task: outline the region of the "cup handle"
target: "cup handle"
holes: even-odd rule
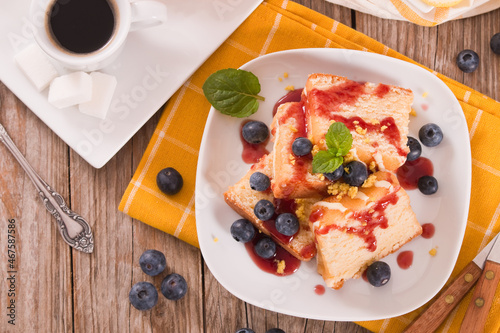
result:
[[[130,31],[133,31],[156,26],[165,23],[167,20],[167,10],[166,5],[159,1],[151,0],[144,0],[142,1],[135,1],[131,2],[132,15]]]

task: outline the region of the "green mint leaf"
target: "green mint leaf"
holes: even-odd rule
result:
[[[261,89],[261,87],[257,77],[252,73],[244,70],[228,68],[213,73],[205,82],[202,88],[205,96],[213,107],[222,113],[235,117],[241,118],[250,116],[257,111],[259,105],[258,100],[264,101],[263,97],[258,95]]]
[[[320,151],[314,156],[312,164],[312,173],[329,173],[335,171],[343,162],[343,158],[335,156],[331,151]]]
[[[332,153],[339,157],[344,156],[348,153],[352,146],[353,139],[351,134],[349,130],[344,123],[340,122],[334,122],[329,128],[325,137],[327,146]]]

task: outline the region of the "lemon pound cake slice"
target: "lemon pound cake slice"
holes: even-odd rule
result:
[[[313,204],[318,200],[313,199],[299,200],[285,200],[275,199],[270,188],[266,190],[262,191],[253,190],[250,186],[250,178],[256,171],[264,174],[272,180],[273,153],[263,156],[258,163],[254,164],[244,177],[224,193],[224,198],[227,204],[239,214],[250,221],[262,232],[272,237],[274,241],[299,260],[307,261],[313,258],[316,254],[316,247],[314,241],[314,236],[310,228],[308,217]],[[277,215],[283,213],[291,213],[297,216],[299,223],[299,229],[293,236],[287,236],[280,233],[276,230],[275,221]],[[275,213],[273,217],[266,221],[259,220],[254,212],[254,206],[261,200],[269,200],[275,207]]]
[[[410,90],[395,86],[365,82],[356,82],[343,77],[327,74],[313,74],[308,77],[303,93],[303,99],[305,106],[309,139],[321,149],[326,149],[325,136],[329,127],[332,122],[343,122],[349,129],[353,137],[353,145],[350,151],[355,158],[369,165],[374,161],[379,170],[385,170],[394,171],[405,162],[408,153],[407,140],[409,116],[413,99],[413,94]]]
[[[371,188],[360,187],[355,197],[344,196],[341,198],[332,196],[324,199],[314,204],[309,219],[317,243],[318,271],[322,276],[328,286],[335,289],[341,288],[345,281],[352,278],[358,278],[369,265],[395,251],[415,237],[421,234],[422,230],[411,207],[409,198],[405,191],[399,184],[393,173],[379,171],[375,173],[376,180]]]
[[[293,153],[292,146],[295,140],[300,137],[307,138],[306,127],[306,120],[302,102],[291,102],[280,105],[271,125],[271,131],[274,140],[273,181],[272,189],[273,193],[276,198],[304,198],[321,195],[326,195],[327,186],[330,182],[321,174],[312,174],[312,154],[310,153],[303,156],[298,156]]]

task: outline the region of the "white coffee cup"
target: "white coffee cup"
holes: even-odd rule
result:
[[[140,0],[136,1],[128,0],[108,0],[108,3],[113,7],[114,17],[114,29],[110,39],[104,46],[90,53],[75,53],[67,50],[56,42],[50,31],[49,24],[49,17],[56,0],[32,0],[30,11],[30,19],[34,27],[34,36],[35,40],[44,52],[65,67],[73,70],[90,71],[94,71],[102,68],[110,64],[116,59],[123,47],[129,32],[135,30],[152,27],[165,23],[167,19],[167,9],[164,3],[157,0]],[[71,1],[86,1],[84,0],[66,0],[60,1],[62,5]]]

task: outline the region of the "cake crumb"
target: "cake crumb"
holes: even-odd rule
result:
[[[438,249],[434,248],[430,250],[429,253],[431,256],[435,256],[437,254],[437,250]]]
[[[381,126],[380,130],[383,132],[386,128],[387,130],[387,126],[386,125],[382,125],[384,126]]]
[[[372,118],[370,121],[370,122],[372,125],[376,125],[380,124],[380,121],[376,119]]]
[[[278,77],[279,82],[282,82],[284,80],[280,77]]]
[[[318,146],[316,145],[314,145],[311,152],[314,157],[319,151],[320,150]]]
[[[355,120],[354,122],[353,120],[353,124],[357,125],[358,123],[359,125],[359,121]]]
[[[284,75],[283,73],[284,78],[288,78],[289,76],[288,72],[284,72]]]
[[[409,114],[412,116],[417,116],[416,110],[413,108],[411,108],[411,110]]]
[[[373,187],[377,179],[375,175],[373,174],[371,174],[365,181],[362,185],[363,188]]]
[[[356,195],[358,191],[358,187],[352,186],[351,186],[348,191],[348,195],[351,199],[355,199],[354,198]]]
[[[373,161],[371,162],[370,162],[369,166],[369,170],[373,172],[374,174],[376,171],[376,163],[377,162]]]
[[[277,262],[277,273],[280,274],[284,274],[285,269],[286,265],[285,260],[281,260]]]
[[[358,126],[356,126],[355,129],[358,134],[365,135],[367,133],[367,129],[365,128],[364,130],[362,127]]]
[[[296,133],[299,131],[293,126],[289,126],[289,128],[292,132]]]
[[[212,239],[214,240],[213,241],[216,243],[217,243],[219,239],[216,237]]]
[[[319,177],[320,180],[323,181],[325,180],[325,176],[322,174],[320,174]]]
[[[295,199],[296,207],[297,207],[295,213],[299,221],[307,221],[307,217],[306,213],[305,204],[303,199]]]
[[[344,157],[344,163],[348,163],[355,160],[354,155],[350,152],[348,152]]]
[[[363,140],[365,144],[366,142],[367,144],[371,142],[372,141],[368,138],[366,138]]]
[[[426,90],[422,95],[423,98],[426,98],[428,96],[428,92]]]
[[[292,85],[289,85],[285,87],[285,90],[290,91],[296,90],[294,89],[296,88]]]
[[[293,154],[290,154],[289,157],[290,163],[293,165],[295,165],[295,158]]]
[[[350,187],[348,184],[339,182],[335,182],[335,183],[329,185],[327,190],[328,194],[333,195],[331,196],[336,196],[337,199],[340,200],[342,199],[344,195],[348,194]]]

